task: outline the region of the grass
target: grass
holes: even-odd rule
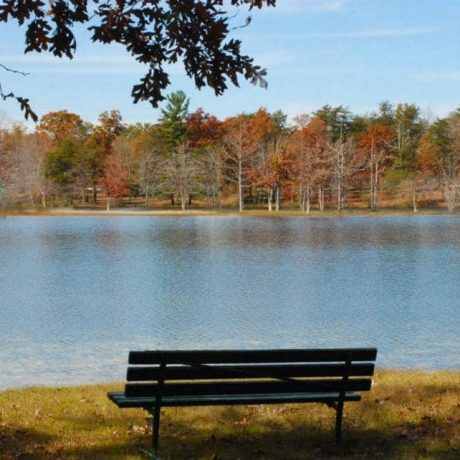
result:
[[[334,442],[334,412],[325,406],[316,404],[300,405],[281,405],[186,408],[167,408],[163,410],[160,434],[160,456],[164,459],[302,459],[336,458],[343,459],[460,459],[460,372],[381,371],[376,374],[373,389],[358,403],[348,403],[345,410],[343,446],[337,447]],[[0,392],[0,456],[1,460],[16,459],[143,459],[141,450],[150,448],[150,419],[144,411],[136,409],[119,409],[105,397],[107,391],[121,389],[121,384],[55,388],[33,388]]]

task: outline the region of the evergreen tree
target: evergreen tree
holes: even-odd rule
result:
[[[167,103],[165,108],[161,110],[162,115],[159,127],[159,136],[169,151],[179,146],[185,140],[187,127],[186,122],[189,106],[189,99],[183,91],[176,91],[167,96]]]

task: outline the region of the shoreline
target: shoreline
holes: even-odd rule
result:
[[[17,387],[0,387],[0,395],[10,392],[44,391],[43,390],[50,391],[69,390],[79,388],[88,388],[102,386],[124,385],[125,381],[109,380],[102,379],[91,382],[59,383],[61,384],[33,384]],[[404,375],[412,374],[421,375],[425,377],[430,376],[434,377],[440,375],[451,376],[460,379],[460,368],[445,368],[433,370],[416,368],[393,368],[376,368],[375,375],[395,374]]]
[[[380,217],[412,217],[435,216],[458,217],[459,214],[449,214],[445,209],[419,209],[417,213],[408,209],[386,208],[376,211],[372,211],[368,209],[346,209],[340,213],[332,209],[321,212],[317,210],[308,213],[292,209],[284,209],[277,212],[260,209],[249,209],[240,212],[234,209],[206,210],[208,209],[192,209],[183,211],[176,209],[166,209],[117,208],[107,211],[103,209],[89,209],[55,208],[54,209],[38,210],[34,209],[6,210],[0,211],[0,217],[124,217],[246,217],[256,217],[279,218],[288,217],[307,218],[321,218]]]

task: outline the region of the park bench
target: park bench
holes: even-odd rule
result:
[[[344,402],[361,400],[360,391],[370,391],[377,350],[372,348],[350,349],[291,349],[269,350],[242,350],[148,351],[130,351],[126,385],[123,392],[109,392],[108,396],[119,408],[142,408],[153,414],[153,452],[156,456],[158,446],[161,407],[289,403],[325,403],[336,411],[335,437],[338,444],[341,440]]]

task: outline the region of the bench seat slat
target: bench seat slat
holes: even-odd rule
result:
[[[162,371],[164,380],[182,380],[228,378],[235,378],[258,379],[263,378],[328,377],[334,377],[343,376],[345,369],[345,364],[292,364],[280,365],[214,365],[206,367],[174,366],[168,366]],[[139,367],[129,367],[127,371],[127,381],[147,381],[158,380],[160,376],[160,370],[159,366],[141,366]],[[370,363],[353,363],[349,369],[349,376],[372,376],[374,372],[374,364]]]
[[[339,397],[339,393],[335,392],[324,392],[322,393],[293,393],[281,394],[277,393],[233,395],[229,394],[208,395],[168,396],[163,397],[161,403],[161,407],[199,406],[216,405],[262,404],[287,403],[315,402],[322,403],[336,402]],[[155,406],[155,398],[151,397],[126,397],[123,392],[109,392],[108,396],[119,408],[150,408]],[[353,392],[346,392],[344,401],[359,401],[361,398],[360,394]]]
[[[319,392],[340,391],[344,382],[340,379],[316,379],[314,380],[308,380],[292,382],[274,381],[247,381],[243,382],[225,381],[201,382],[173,383],[167,382],[162,389],[162,395],[167,396],[203,395],[221,394],[276,393],[309,392]],[[158,392],[158,385],[155,383],[134,383],[126,385],[125,390],[126,396],[131,397],[156,396]],[[371,379],[349,379],[346,385],[346,391],[366,391],[370,390],[371,384]]]
[[[344,361],[347,359],[354,361],[375,361],[377,353],[377,348],[361,348],[357,349],[292,349],[270,350],[200,350],[184,351],[180,350],[174,351],[170,350],[146,351],[131,351],[129,354],[129,364],[141,365],[148,364],[159,364],[164,360],[169,363],[187,363],[191,362],[204,364],[209,363],[223,364],[228,363],[267,363],[322,362],[333,362]]]

